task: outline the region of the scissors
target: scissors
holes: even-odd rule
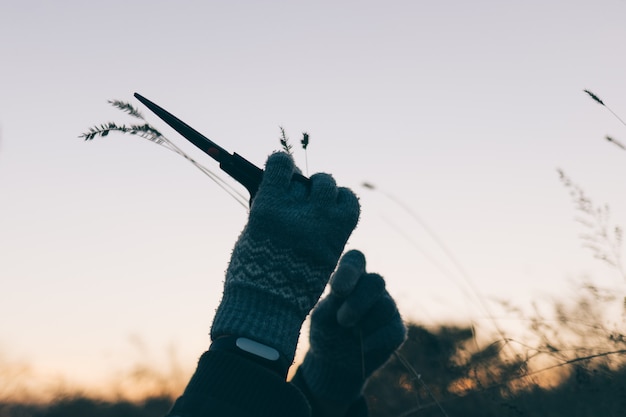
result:
[[[161,107],[137,93],[133,93],[135,97],[149,109],[165,122],[189,141],[205,153],[218,162],[221,169],[245,187],[250,195],[250,201],[251,203],[260,185],[263,174],[263,170],[236,153],[230,153]],[[308,186],[310,182],[308,178],[300,174],[295,173],[292,179]]]

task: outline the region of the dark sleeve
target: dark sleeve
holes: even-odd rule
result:
[[[279,416],[302,417],[311,417],[310,408],[305,397],[298,388],[287,382],[276,373],[256,363],[234,353],[222,351],[207,351],[200,357],[196,371],[189,382],[182,396],[177,399],[167,417],[275,417]]]
[[[312,417],[327,417],[320,408],[307,385],[299,369],[291,381],[306,397],[312,409]],[[353,402],[344,417],[368,417],[369,413],[366,401],[364,397],[360,396],[357,400]]]

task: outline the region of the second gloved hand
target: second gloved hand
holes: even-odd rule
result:
[[[314,404],[322,409],[345,410],[358,399],[366,381],[373,372],[385,363],[405,339],[406,330],[394,301],[385,289],[385,283],[381,275],[365,272],[365,256],[360,251],[352,250],[343,256],[336,271],[331,279],[331,293],[321,301],[313,311],[311,318],[310,339],[310,347],[298,372],[297,378],[304,381]]]

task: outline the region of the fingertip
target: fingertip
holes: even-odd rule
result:
[[[350,189],[345,187],[339,187],[337,191],[336,201],[337,205],[345,216],[353,219],[354,226],[356,225],[360,216],[361,207],[360,205],[360,201],[356,194]]]
[[[358,281],[345,300],[337,313],[337,319],[340,324],[345,327],[351,327],[358,323],[365,317],[370,314],[380,300],[386,296],[385,283],[382,277],[377,274],[366,273],[360,275]]]
[[[377,293],[381,293],[381,294],[386,292],[386,284],[384,278],[380,275],[376,273],[367,273],[363,280],[365,281],[364,286],[366,286],[368,292]]]
[[[338,189],[334,178],[330,174],[320,173],[316,173],[310,177],[310,182],[311,186],[310,193],[311,200],[317,204],[326,205],[330,202],[333,202],[337,200]]]
[[[351,264],[340,264],[336,271],[332,276],[330,282],[332,293],[340,297],[347,297],[353,290],[362,274],[362,271]]]
[[[339,265],[352,265],[356,269],[365,272],[366,266],[366,260],[364,254],[360,251],[356,249],[351,249],[344,254],[340,260]]]
[[[288,186],[294,173],[296,170],[294,160],[290,154],[283,152],[273,152],[267,159],[262,184],[271,184],[285,187]]]
[[[358,197],[350,188],[344,187],[338,187],[337,200],[338,203],[344,205],[360,209],[360,201]]]
[[[357,284],[360,278],[365,272],[365,257],[362,252],[355,250],[350,250],[343,255],[339,262],[337,269],[331,278],[331,289],[334,294],[341,297],[347,297],[353,290]]]

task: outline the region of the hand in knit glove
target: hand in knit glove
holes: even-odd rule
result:
[[[405,339],[406,330],[394,301],[385,289],[385,283],[381,275],[365,272],[365,256],[360,251],[352,250],[343,256],[336,271],[331,279],[331,292],[314,309],[311,317],[310,340],[310,347],[296,376],[296,380],[303,380],[314,407],[324,410],[313,415],[345,415],[346,410],[359,398],[366,380],[373,372],[385,363]]]
[[[242,336],[275,348],[291,363],[293,359],[302,323],[321,295],[350,235],[357,224],[360,211],[358,199],[348,188],[339,188],[329,174],[316,174],[310,177],[310,186],[292,179],[293,174],[298,171],[290,155],[283,153],[274,153],[268,158],[262,181],[251,206],[248,222],[235,245],[227,272],[222,300],[215,316],[211,331],[212,340],[227,335]]]

